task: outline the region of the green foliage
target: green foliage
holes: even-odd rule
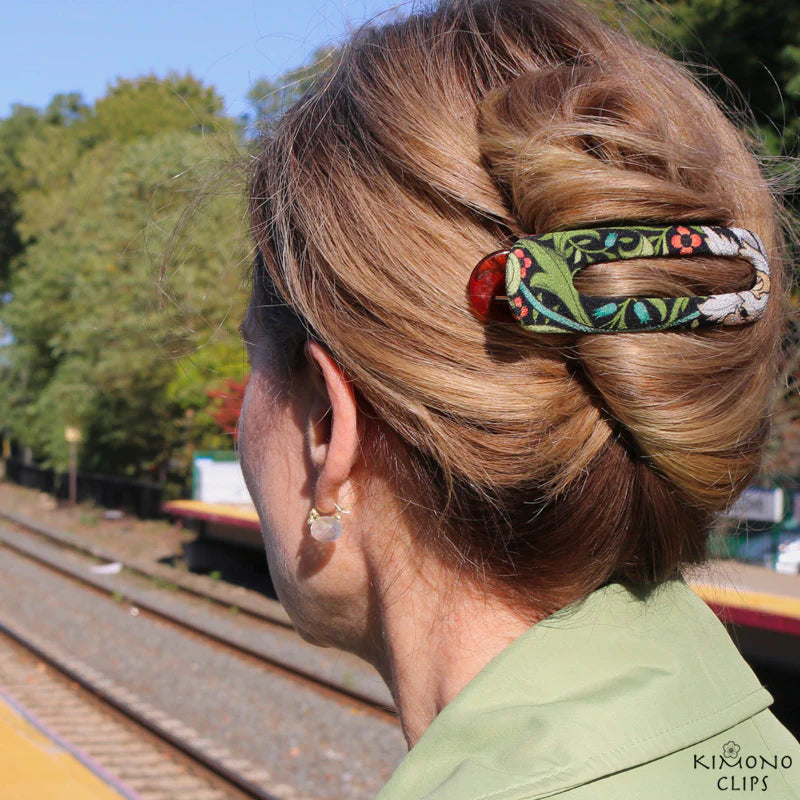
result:
[[[11,116],[0,121],[0,294],[6,291],[12,262],[22,251],[24,246],[22,237],[18,227],[21,217],[18,200],[19,193],[22,189],[22,172],[20,160],[20,150],[27,139],[44,124],[42,115],[37,109],[18,104],[13,106]]]
[[[245,295],[241,277],[246,250],[241,187],[223,186],[218,176],[231,174],[231,159],[237,157],[233,123],[217,116],[222,101],[191,78],[172,78],[165,80],[122,81],[91,109],[74,96],[58,96],[40,116],[20,112],[0,150],[14,179],[17,215],[12,228],[27,245],[12,262],[10,285],[14,299],[2,309],[3,321],[17,339],[0,361],[0,420],[42,460],[63,470],[67,462],[64,425],[82,428],[81,467],[107,473],[138,475],[169,463],[176,447],[217,446],[219,437],[210,425],[195,427],[188,437],[182,426],[187,410],[199,411],[207,405],[205,390],[241,352],[235,329],[243,313]],[[25,123],[25,134],[14,138]]]
[[[231,123],[220,116],[224,102],[213,88],[204,86],[190,75],[171,74],[164,81],[152,75],[132,80],[120,80],[96,105],[87,126],[87,135],[96,140],[112,140],[123,143],[172,131],[199,133],[217,130],[222,126],[230,129]]]
[[[20,215],[17,208],[16,195],[8,189],[0,188],[0,294],[4,294],[7,286],[11,262],[22,252],[23,244],[17,226],[20,220]],[[2,327],[0,323],[0,335],[2,335]]]
[[[55,95],[45,110],[43,117],[45,123],[58,126],[67,126],[85,121],[91,113],[91,109],[84,101],[80,93],[73,93],[59,94]]]
[[[22,145],[33,135],[45,125],[44,115],[35,108],[19,104],[15,104],[12,108],[12,115],[0,121],[0,179],[4,188],[16,193],[22,188],[20,184],[21,178],[19,155]]]
[[[709,88],[728,105],[741,109],[743,99],[750,108],[761,139],[772,154],[800,154],[800,5],[782,0],[609,0],[593,0],[607,19],[622,19],[634,35],[684,61],[694,64],[697,72]]]
[[[0,423],[45,463],[64,470],[68,457],[64,426],[82,428],[81,467],[93,471],[144,476],[156,469],[176,493],[190,472],[194,449],[232,449],[233,441],[209,413],[209,390],[247,375],[246,357],[235,329],[244,313],[247,292],[242,280],[248,255],[243,185],[231,185],[231,163],[240,157],[237,123],[222,115],[223,99],[190,75],[172,74],[161,80],[153,76],[117,81],[100,100],[90,106],[76,93],[56,95],[44,111],[18,105],[0,124],[0,293],[11,289],[13,299],[0,308],[0,334],[11,330],[15,341],[0,351]],[[333,52],[320,49],[309,64],[273,81],[260,81],[252,88],[253,122],[268,128],[278,113],[306,90]]]

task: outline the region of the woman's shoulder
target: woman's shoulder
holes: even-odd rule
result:
[[[691,746],[638,766],[574,788],[559,795],[566,800],[622,800],[646,796],[650,800],[673,800],[687,798],[694,800],[718,800],[729,792],[755,793],[770,800],[800,800],[800,744],[769,710],[765,709],[731,728]],[[542,795],[536,793],[526,796],[524,800],[534,800]]]
[[[596,800],[642,796],[661,797],[653,791],[672,792],[663,797],[717,797],[717,781],[725,776],[738,779],[756,774],[749,767],[753,759],[774,798],[796,798],[787,787],[800,784],[791,771],[800,760],[800,746],[767,710],[773,699],[741,657],[717,616],[680,579],[640,590],[612,583],[537,624],[501,652],[436,718],[380,793],[379,800],[482,800],[527,800],[555,795]],[[721,763],[720,758],[742,755],[742,769]],[[762,758],[778,758],[776,769],[761,773]],[[676,786],[686,785],[686,792],[675,796]]]

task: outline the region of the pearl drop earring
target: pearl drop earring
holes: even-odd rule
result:
[[[333,514],[325,515],[321,514],[317,509],[312,507],[307,520],[307,523],[310,527],[311,536],[315,539],[322,542],[330,542],[334,541],[340,537],[342,533],[342,525],[341,521],[342,515],[351,513],[334,502],[335,510]]]

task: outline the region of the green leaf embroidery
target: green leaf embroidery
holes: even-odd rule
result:
[[[659,314],[662,322],[667,315],[668,311],[666,302],[660,298],[648,298],[648,301],[655,307]]]
[[[580,301],[580,297],[572,281],[572,274],[567,263],[561,255],[531,240],[526,240],[523,245],[530,251],[533,258],[543,271],[537,271],[530,278],[528,283],[531,288],[539,288],[547,291],[558,297],[564,304],[575,321],[587,326],[592,326],[593,322],[586,313]]]
[[[619,305],[619,310],[609,322],[602,327],[614,330],[621,330],[623,331],[628,329],[625,319],[626,310],[632,298],[628,298]]]
[[[631,258],[650,257],[655,254],[655,250],[649,239],[645,236],[634,237],[626,236],[618,240],[619,251],[624,254],[624,258]]]
[[[670,324],[676,320],[686,308],[690,301],[690,297],[680,297],[675,299],[673,307],[666,322]]]

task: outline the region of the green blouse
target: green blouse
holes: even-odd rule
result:
[[[673,580],[639,592],[614,582],[539,622],[500,653],[443,709],[398,767],[376,800],[528,800],[556,796],[571,800],[723,800],[735,791],[773,800],[800,800],[800,745],[767,708],[774,701],[738,652],[721,622],[683,580]]]

